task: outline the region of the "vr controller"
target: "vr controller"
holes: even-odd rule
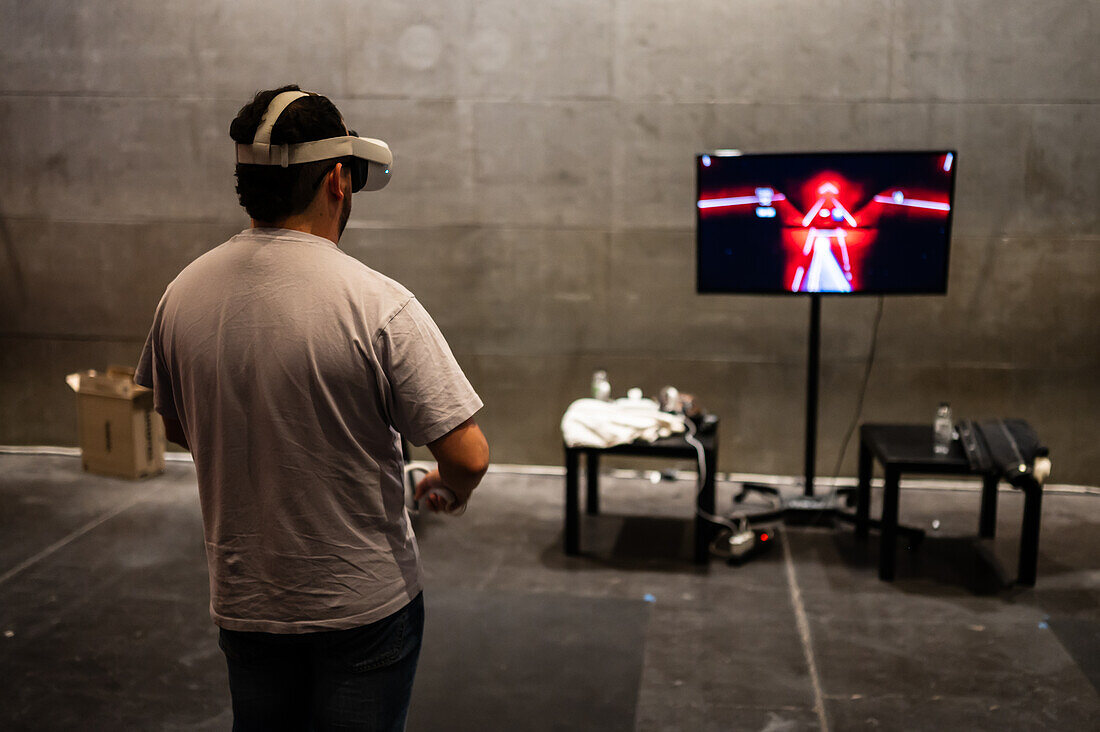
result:
[[[438,497],[444,502],[445,508],[445,512],[452,515],[460,515],[465,512],[467,504],[458,505],[457,498],[453,492],[449,489],[444,487],[433,487],[428,492],[426,498]]]
[[[404,465],[406,507],[411,513],[415,513],[419,508],[418,502],[414,497],[416,487],[419,482],[432,468],[427,464],[415,462]],[[424,497],[425,501],[436,497],[442,501],[445,513],[455,516],[459,516],[465,513],[468,503],[458,504],[457,497],[448,487],[437,486],[430,489]]]
[[[382,140],[360,137],[352,130],[349,135],[293,144],[272,145],[270,141],[272,128],[284,110],[295,100],[310,95],[300,91],[286,91],[275,96],[265,111],[252,144],[236,144],[236,161],[240,164],[277,166],[286,167],[291,165],[345,157],[351,158],[352,192],[363,190],[375,191],[384,188],[390,180],[393,156],[389,146]]]

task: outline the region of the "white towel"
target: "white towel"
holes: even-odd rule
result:
[[[598,447],[602,448],[631,443],[639,439],[651,442],[659,438],[682,432],[686,429],[683,416],[661,411],[655,401],[648,399],[619,399],[609,402],[588,398],[573,401],[562,418],[561,427],[565,444],[570,447]]]

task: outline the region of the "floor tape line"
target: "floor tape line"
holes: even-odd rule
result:
[[[63,548],[72,542],[142,501],[146,500],[148,496],[138,495],[90,521],[9,570],[0,576],[0,585]]]
[[[785,530],[780,530],[780,535],[792,605],[795,612],[797,626],[812,683],[814,695],[814,709],[817,715],[821,732],[829,732],[828,722],[825,712],[823,695],[819,676],[813,651],[809,624],[797,581],[788,538]]]

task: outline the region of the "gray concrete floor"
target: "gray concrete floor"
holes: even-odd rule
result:
[[[633,725],[639,730],[1100,729],[1096,650],[1100,645],[1099,496],[1047,493],[1044,506],[1038,582],[1034,589],[1005,587],[998,581],[997,566],[1014,575],[1021,502],[1016,492],[1002,490],[997,540],[977,541],[978,492],[902,487],[902,522],[930,529],[928,538],[915,550],[900,549],[897,581],[877,580],[874,538],[864,550],[853,543],[849,528],[788,527],[766,553],[738,568],[716,559],[705,568],[691,565],[688,529],[694,484],[686,480],[657,483],[618,474],[603,479],[603,515],[584,519],[580,558],[561,554],[563,491],[561,476],[492,472],[462,518],[426,516],[417,519],[429,593],[455,587],[511,594],[639,600],[650,603]],[[136,483],[84,474],[72,457],[0,454],[0,729],[228,730],[231,717],[223,662],[207,612],[207,583],[193,465],[176,462],[157,478]],[[721,483],[718,506],[728,507],[735,484]],[[555,729],[552,719],[534,719],[529,729]]]

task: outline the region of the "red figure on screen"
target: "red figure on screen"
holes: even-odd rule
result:
[[[821,292],[851,292],[853,277],[848,247],[846,241],[848,235],[846,227],[857,228],[856,220],[838,199],[839,190],[833,182],[825,182],[818,187],[818,198],[801,222],[801,228],[805,230],[804,241],[800,251],[800,259],[796,258],[795,270],[789,286],[792,291]],[[787,229],[788,237],[795,235],[795,231]]]

